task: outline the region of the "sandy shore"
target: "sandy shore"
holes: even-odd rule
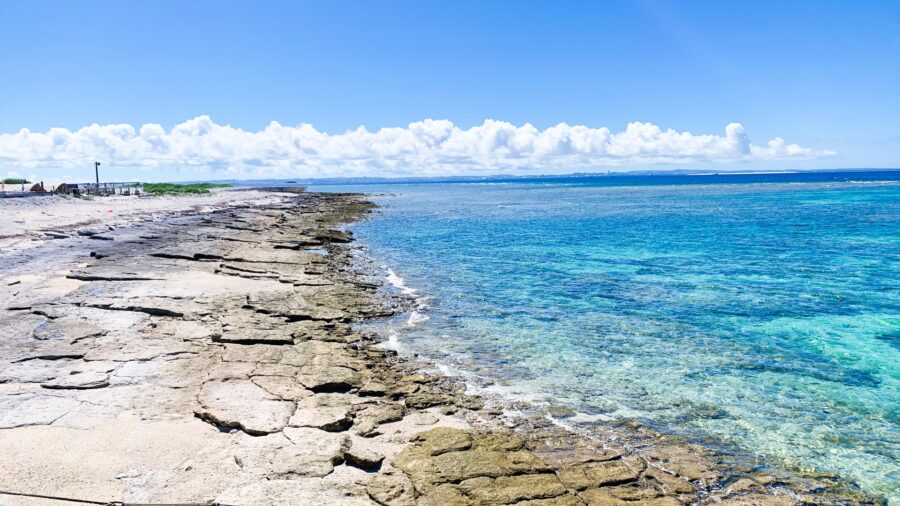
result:
[[[122,202],[107,200],[26,204],[13,215],[13,224],[0,251],[0,469],[0,491],[102,501],[239,504],[459,505],[469,504],[572,505],[696,504],[773,505],[874,503],[871,499],[839,489],[836,482],[726,464],[725,457],[628,423],[610,429],[606,439],[587,438],[555,426],[540,416],[510,416],[509,407],[468,395],[458,381],[429,375],[378,346],[378,337],[359,331],[355,324],[390,315],[404,304],[369,282],[351,263],[352,236],[339,230],[343,224],[363,218],[373,206],[358,195],[281,192],[220,192],[213,196]],[[0,505],[61,504],[50,500],[0,494]]]

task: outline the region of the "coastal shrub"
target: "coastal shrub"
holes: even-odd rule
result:
[[[143,185],[144,192],[148,194],[157,195],[170,195],[193,194],[206,194],[210,192],[210,189],[229,187],[232,185],[226,184],[204,183],[176,184],[172,183],[149,183]]]
[[[26,179],[20,178],[4,178],[2,181],[3,184],[8,184],[12,185],[19,184],[28,184],[31,182]]]

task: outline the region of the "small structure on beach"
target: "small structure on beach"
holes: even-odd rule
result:
[[[58,186],[56,190],[57,194],[62,194],[74,196],[91,195],[95,196],[132,195],[140,195],[144,193],[144,189],[142,183],[136,182],[109,182],[107,183],[63,183]]]
[[[24,179],[14,183],[9,183],[10,179],[0,180],[0,198],[27,197],[52,194],[45,189],[43,181],[32,184]]]
[[[99,177],[99,168],[102,162],[94,161],[95,179],[95,183],[63,183],[56,187],[55,193],[74,196],[106,196],[123,195],[127,196],[134,195],[136,196],[144,193],[144,189],[142,184],[138,182],[113,182],[101,183]]]

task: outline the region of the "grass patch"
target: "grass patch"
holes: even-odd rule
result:
[[[31,184],[29,183],[31,182],[26,179],[16,178],[4,178],[2,181],[3,184]]]
[[[212,188],[219,188],[230,187],[230,184],[198,183],[184,184],[162,183],[149,183],[143,185],[144,192],[148,194],[157,195],[172,195],[195,194],[208,194]]]

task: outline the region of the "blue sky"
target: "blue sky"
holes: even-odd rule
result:
[[[577,168],[718,167],[747,170],[781,168],[900,167],[900,1],[738,2],[734,1],[524,2],[248,2],[206,1],[54,2],[0,2],[0,135],[0,171],[51,176],[71,174],[82,156],[96,155],[146,178],[198,178],[228,169],[235,175],[330,175],[347,161],[334,151],[349,142],[356,151],[353,173],[407,174],[440,158],[440,173],[454,172],[451,160],[466,159],[457,172],[472,172],[475,165],[496,163],[495,172],[560,171],[569,163]],[[159,124],[167,135],[174,126],[206,114],[212,119],[190,135],[211,135],[217,144],[252,142],[241,134],[263,131],[273,120],[286,127],[307,124],[334,137],[303,152],[317,155],[286,154],[316,136],[279,149],[221,150],[191,160],[178,139],[164,137],[166,155],[149,161],[132,138],[116,149],[87,134],[55,141],[68,147],[48,148],[44,138],[11,136],[23,128],[45,135],[52,126],[74,132],[89,125],[129,124],[140,135],[141,124]],[[473,131],[479,147],[437,150],[434,144],[483,125],[487,118],[542,131],[561,123],[623,133],[631,122],[652,123],[664,131],[722,137],[717,146],[662,148],[628,144],[616,153],[639,149],[643,156],[595,154],[607,137],[586,141],[590,146],[573,150],[571,139],[535,155],[531,134],[502,126]],[[383,138],[345,139],[340,135],[363,124],[369,133],[428,119],[449,120],[454,126],[429,127],[428,140],[415,139],[416,147],[372,151],[358,147]],[[735,149],[724,127],[738,121],[754,146],[778,137],[809,151],[758,151]],[[266,156],[286,158],[265,173]],[[251,141],[269,147],[270,132]],[[516,138],[514,149],[496,139]]]

